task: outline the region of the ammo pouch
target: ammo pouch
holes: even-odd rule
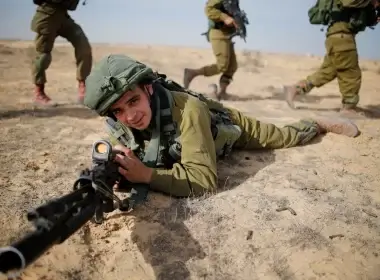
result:
[[[231,151],[235,143],[241,135],[242,131],[240,127],[233,124],[229,117],[227,113],[219,111],[211,110],[211,130],[213,135],[215,146],[216,156],[221,159],[228,155]]]
[[[364,6],[366,1],[347,1],[325,0],[317,0],[315,5],[308,10],[309,21],[311,24],[322,25],[326,25],[330,26],[337,22],[347,22],[352,32],[356,33],[365,30],[365,28],[375,25],[377,23],[377,19],[376,10],[372,4],[368,4]]]
[[[231,151],[235,143],[241,135],[242,131],[240,127],[236,125],[234,125],[227,114],[223,112],[212,110],[210,110],[211,118],[211,132],[214,140],[215,148],[217,159],[222,159],[228,155]],[[175,162],[179,162],[181,158],[181,149],[180,136],[178,136],[172,143],[168,148],[166,153],[164,157],[166,161],[172,163],[168,166],[171,166]]]

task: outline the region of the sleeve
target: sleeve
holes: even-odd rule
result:
[[[205,7],[205,13],[208,18],[213,21],[217,22],[221,22],[225,20],[229,16],[221,11],[220,8],[222,4],[221,5],[221,0],[208,0]]]
[[[180,139],[182,147],[181,158],[181,162],[174,164],[172,169],[154,169],[150,186],[151,189],[163,192],[178,197],[183,197],[192,195],[197,196],[201,195],[208,191],[215,189],[217,184],[217,172],[215,146],[211,131],[211,123],[209,111],[207,105],[199,101],[191,102],[189,99],[182,116],[182,121],[180,127]]]

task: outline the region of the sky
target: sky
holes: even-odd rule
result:
[[[91,42],[96,43],[124,43],[200,47],[209,48],[210,46],[205,37],[200,34],[207,30],[207,20],[204,13],[204,7],[206,0],[201,1],[189,0],[134,0],[88,0],[83,7],[82,0],[76,11],[70,12],[71,17],[82,27]],[[245,49],[270,52],[323,55],[325,31],[321,31],[322,26],[309,25],[307,11],[317,0],[288,0],[284,1],[256,0],[240,0],[240,6],[247,14],[250,23],[247,27],[248,36],[245,42],[238,37],[234,38],[236,48],[241,50]],[[0,0],[0,39],[21,39],[30,40],[34,39],[34,34],[30,29],[30,23],[36,8],[32,0]],[[360,57],[368,59],[380,59],[380,24],[373,30],[368,28],[357,35],[357,44]]]

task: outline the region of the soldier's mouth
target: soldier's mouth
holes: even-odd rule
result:
[[[139,127],[143,124],[143,121],[144,117],[141,117],[139,120],[132,123],[131,124],[132,126]]]

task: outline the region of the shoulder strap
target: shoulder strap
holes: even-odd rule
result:
[[[134,135],[131,129],[130,129],[121,123],[107,116],[106,121],[106,129],[110,135],[122,144],[127,147],[134,151],[140,148],[140,144],[136,143]]]
[[[153,168],[156,165],[159,154],[160,139],[161,137],[160,133],[161,121],[160,103],[160,99],[155,93],[153,96],[155,99],[156,106],[157,108],[155,118],[155,126],[152,132],[152,136],[146,151],[143,161],[146,165]]]

